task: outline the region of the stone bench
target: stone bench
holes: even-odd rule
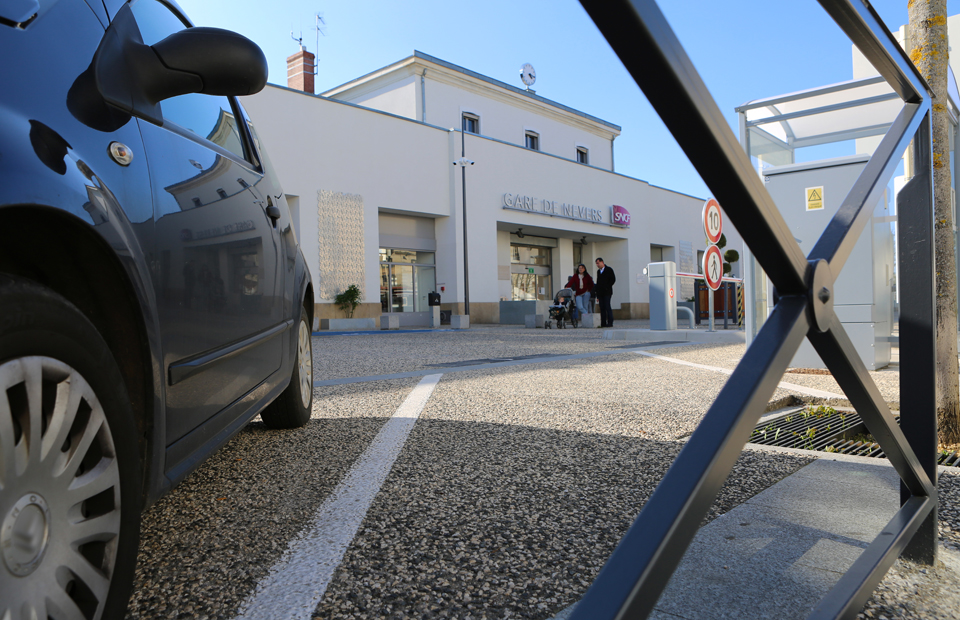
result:
[[[545,314],[526,314],[525,317],[525,328],[544,328],[545,322]]]
[[[466,329],[470,327],[469,315],[451,315],[451,319],[450,326],[453,329]]]
[[[345,319],[320,319],[319,323],[320,330],[335,331],[367,331],[376,329],[376,319],[372,318],[359,318]]]
[[[600,320],[600,316],[598,313],[582,314],[580,320],[580,327],[585,328],[595,328],[599,326],[601,322]]]
[[[400,326],[400,314],[388,313],[386,314],[382,314],[380,318],[380,330],[397,330]]]

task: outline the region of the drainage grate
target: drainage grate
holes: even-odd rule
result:
[[[750,437],[750,443],[879,458],[886,458],[881,448],[868,434],[866,426],[855,411],[839,411],[830,407],[820,406],[815,408],[799,408],[769,422],[762,422],[756,426]],[[947,466],[960,467],[960,451],[944,451],[938,455],[938,464]],[[894,417],[899,424],[899,415]]]

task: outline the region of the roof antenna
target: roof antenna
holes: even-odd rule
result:
[[[321,13],[315,13],[316,46],[316,52],[314,65],[312,67],[312,75],[318,75],[318,65],[316,58],[319,54],[319,36],[321,35],[326,36],[325,27],[326,29],[326,23]],[[301,50],[305,51],[306,49],[303,45],[302,30],[299,37],[294,36],[294,32],[291,30],[290,35],[292,40],[297,42]]]
[[[316,32],[316,53],[319,57],[319,39],[320,35],[326,36],[325,27],[326,29],[326,24],[324,19],[321,13],[315,13],[315,26],[314,28]]]

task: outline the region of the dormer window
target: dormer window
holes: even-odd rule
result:
[[[539,141],[539,135],[535,132],[529,131],[525,131],[525,147],[532,150],[540,150]]]
[[[467,133],[480,134],[479,116],[465,112],[462,117],[462,130]]]

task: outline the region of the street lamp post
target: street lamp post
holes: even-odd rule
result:
[[[465,171],[467,165],[474,165],[474,161],[468,160],[465,156],[465,131],[461,127],[461,158],[453,162],[453,166],[461,166],[462,182],[463,231],[464,273],[464,312],[468,317],[470,313],[469,295],[468,243],[467,216],[466,181]]]

